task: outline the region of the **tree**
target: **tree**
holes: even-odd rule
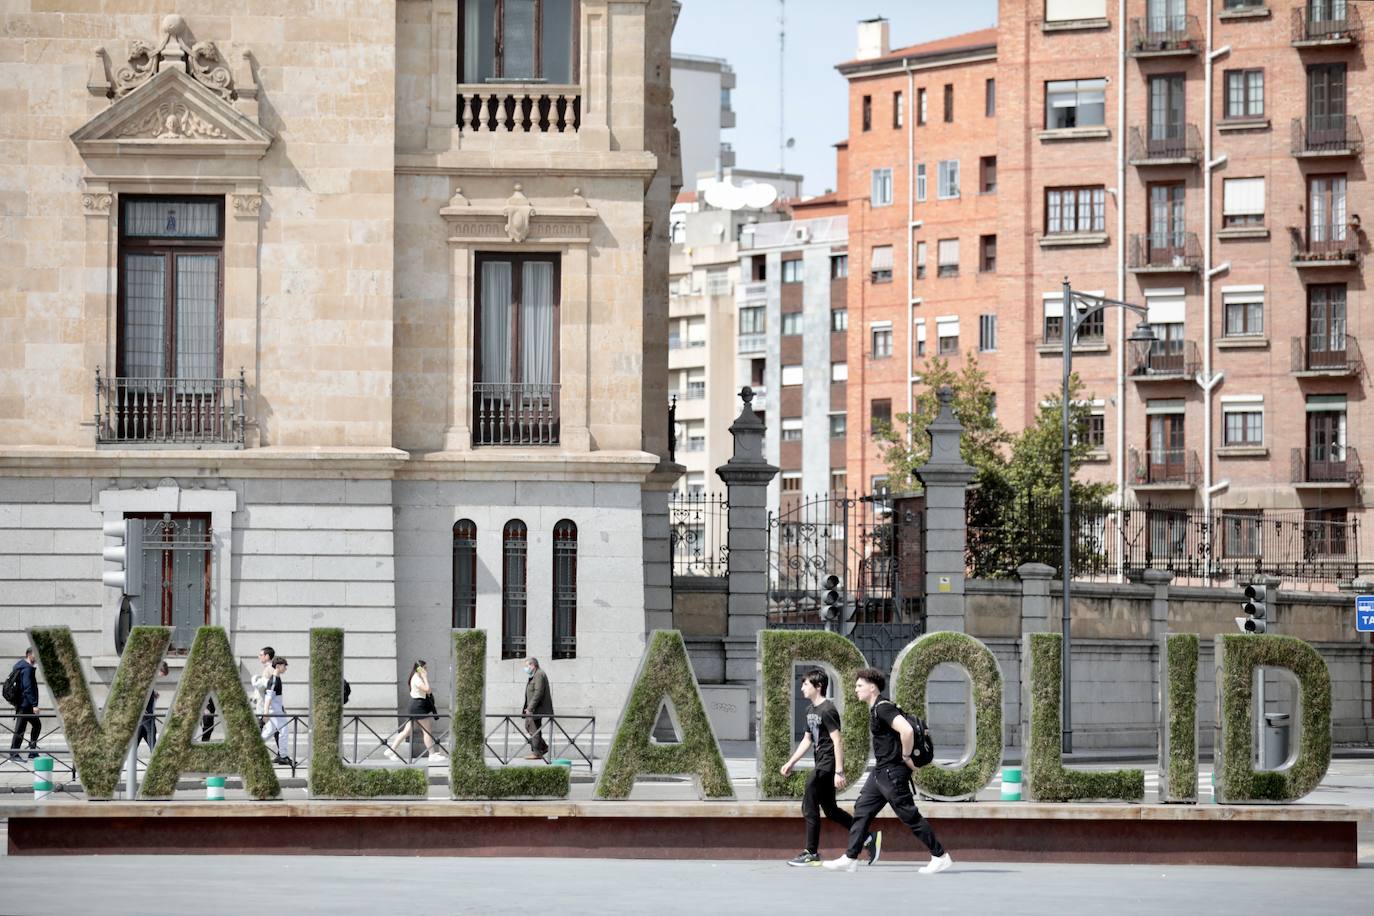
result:
[[[934,357],[921,370],[922,389],[915,399],[912,412],[899,414],[896,418],[905,430],[900,433],[890,424],[875,424],[875,435],[881,442],[891,490],[895,492],[909,492],[920,488],[914,471],[929,459],[930,441],[926,429],[939,413],[938,391],[946,386],[954,391],[952,410],[964,428],[961,444],[961,457],[976,470],[974,485],[982,485],[999,478],[1006,468],[1006,450],[1012,440],[995,416],[995,395],[976,358],[971,356],[960,373],[955,373],[944,358]]]

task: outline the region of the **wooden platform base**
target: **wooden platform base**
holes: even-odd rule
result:
[[[164,854],[266,854],[453,856],[537,856],[680,859],[788,859],[803,845],[804,829],[796,803],[609,802],[339,802],[199,803],[62,802],[50,804],[0,805],[0,816],[8,817],[9,855]],[[925,811],[942,843],[961,861],[1357,867],[1357,822],[1371,818],[1368,810],[1297,805],[1268,807],[1128,805],[977,804],[927,804]],[[884,859],[925,860],[926,849],[896,820],[885,815],[876,825],[885,832]],[[846,838],[836,825],[826,823],[822,836],[823,854],[839,854]]]

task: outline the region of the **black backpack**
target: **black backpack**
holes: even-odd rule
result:
[[[23,698],[23,693],[21,679],[21,667],[15,666],[0,689],[3,699],[11,705],[16,707],[20,706]]]
[[[351,693],[351,686],[346,679],[343,682],[342,704],[346,705],[350,699]]]
[[[914,735],[913,748],[910,757],[915,767],[919,768],[931,763],[934,757],[934,748],[928,727],[925,721],[914,715],[905,712],[900,707],[896,707],[897,715],[903,718],[912,729]],[[893,703],[889,700],[883,700],[884,703]]]

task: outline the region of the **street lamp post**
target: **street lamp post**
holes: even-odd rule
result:
[[[1062,632],[1061,682],[1062,714],[1062,752],[1072,753],[1071,673],[1072,669],[1071,644],[1071,512],[1070,484],[1071,480],[1070,390],[1072,343],[1081,326],[1092,316],[1108,307],[1118,307],[1135,314],[1142,320],[1127,340],[1134,342],[1151,342],[1156,338],[1147,320],[1148,314],[1146,308],[1123,301],[1087,295],[1073,290],[1066,276],[1062,285],[1062,330],[1063,356],[1061,413],[1062,417],[1061,468],[1062,502],[1061,536]]]

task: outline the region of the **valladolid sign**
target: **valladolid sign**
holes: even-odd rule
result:
[[[1215,755],[1217,801],[1224,803],[1284,803],[1300,798],[1318,786],[1331,761],[1330,676],[1323,658],[1304,641],[1287,636],[1229,634],[1216,636],[1217,721]],[[728,799],[734,795],[680,632],[661,629],[650,634],[595,790],[597,799],[626,799],[639,775],[693,776],[701,798]],[[202,626],[198,631],[140,792],[144,798],[169,798],[181,774],[241,775],[248,795],[262,800],[281,796],[267,747],[260,738],[223,628]],[[170,636],[170,627],[137,627],[129,637],[102,716],[97,712],[68,628],[32,628],[29,634],[67,734],[78,775],[90,799],[111,799]],[[829,631],[764,631],[758,635],[759,790],[765,800],[800,797],[802,778],[778,774],[790,752],[794,665],[809,662],[830,669],[842,689],[846,771],[851,780],[860,776],[870,752],[865,707],[853,693],[854,674],[867,663],[852,641]],[[996,658],[982,642],[961,632],[935,632],[916,639],[901,652],[892,671],[893,698],[908,711],[925,718],[927,680],[936,665],[951,664],[963,669],[972,687],[965,755],[951,767],[933,764],[915,774],[921,793],[942,800],[972,799],[993,780],[1002,762],[1003,684]],[[1142,770],[1083,771],[1064,768],[1060,752],[1060,635],[1040,633],[1023,637],[1022,695],[1028,697],[1023,729],[1029,798],[1040,801],[1144,800]],[[570,791],[567,767],[489,769],[483,749],[486,635],[482,630],[453,630],[451,640],[454,681],[450,790],[452,798],[561,798]],[[340,757],[344,634],[336,628],[311,631],[310,709],[314,736],[308,773],[312,798],[425,797],[424,769],[346,766]],[[1198,799],[1197,687],[1199,638],[1191,634],[1172,634],[1160,645],[1160,801],[1190,803]],[[1299,685],[1300,743],[1281,769],[1258,771],[1252,765],[1254,670],[1259,667],[1288,669]],[[224,741],[198,742],[200,711],[212,696],[226,724]],[[681,740],[666,745],[651,738],[659,711],[667,707]]]

